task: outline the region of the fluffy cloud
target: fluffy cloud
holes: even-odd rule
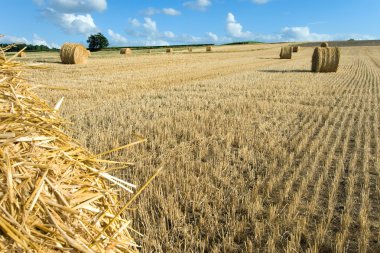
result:
[[[26,38],[22,37],[13,36],[9,35],[5,35],[4,37],[0,37],[0,43],[9,44],[14,44],[12,43],[19,44],[29,44],[29,42]]]
[[[131,19],[128,19],[128,23],[134,27],[140,27],[141,25],[141,23],[135,18]]]
[[[162,11],[162,13],[167,14],[165,15],[176,16],[181,15],[181,11],[180,13],[179,11],[172,8],[163,8]]]
[[[211,32],[209,32],[205,34],[207,35],[207,36],[211,41],[216,42],[218,41],[218,36],[215,34]]]
[[[164,36],[168,38],[174,38],[175,36],[175,34],[174,33],[170,31],[166,31],[165,33],[164,31]]]
[[[151,34],[152,35],[156,33],[157,31],[157,26],[156,22],[152,19],[148,17],[143,19],[145,20],[143,21],[145,21],[143,25],[142,25],[147,33]]]
[[[147,16],[152,16],[158,14],[163,14],[171,16],[176,16],[181,15],[181,12],[172,8],[168,8],[158,9],[150,7],[141,12],[142,15]]]
[[[104,11],[107,7],[107,0],[79,0],[81,1],[75,0],[34,0],[34,2],[41,6],[46,6],[47,8],[51,8],[59,12],[66,13],[86,13],[94,11]]]
[[[232,13],[228,13],[226,21],[226,29],[228,34],[234,38],[237,38],[246,39],[252,36],[252,33],[248,31],[246,32],[243,31],[243,28],[241,24],[237,22],[233,14]]]
[[[90,14],[80,15],[82,14],[61,13],[54,10],[55,9],[48,8],[43,13],[45,17],[52,21],[60,27],[67,33],[72,34],[77,34],[88,35],[92,33],[98,32],[98,28],[97,28],[91,15]]]
[[[251,0],[253,3],[258,4],[265,4],[269,2],[271,0]]]
[[[211,1],[212,0],[197,0],[193,1],[185,2],[184,5],[185,7],[196,10],[204,11],[212,4]]]
[[[126,43],[127,41],[127,39],[121,35],[117,33],[116,33],[110,29],[107,30],[108,34],[111,38],[111,40],[114,44],[118,45],[122,45]]]
[[[282,29],[281,33],[281,37],[286,41],[313,41],[330,40],[331,36],[326,34],[322,34],[312,33],[309,28],[309,27],[304,26],[306,27],[286,27]]]

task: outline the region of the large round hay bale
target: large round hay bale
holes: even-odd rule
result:
[[[322,44],[321,42],[321,47],[328,47],[328,43],[327,42],[323,42]]]
[[[173,52],[173,48],[167,48],[166,51],[166,53],[172,53]]]
[[[291,59],[292,57],[292,51],[293,51],[292,47],[288,46],[284,47],[281,48],[280,57],[282,59]]]
[[[212,47],[211,46],[207,46],[206,48],[206,52],[211,52],[212,51]]]
[[[300,48],[300,46],[293,46],[292,48],[293,52],[299,52]]]
[[[131,54],[132,52],[133,51],[129,48],[123,48],[120,50],[120,54]]]
[[[318,47],[313,50],[315,51],[314,52],[312,58],[312,71],[315,72],[335,72],[338,70],[340,58],[340,49],[337,47]]]
[[[83,64],[87,63],[87,61],[88,55],[87,50],[84,46],[80,44],[70,43],[66,43],[62,45],[60,52],[60,57],[63,64]]]

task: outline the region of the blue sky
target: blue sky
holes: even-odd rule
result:
[[[315,41],[357,39],[380,39],[380,0],[191,0],[169,1],[145,0],[18,0],[6,1],[1,2],[2,10],[0,21],[7,25],[1,27],[0,34],[7,35],[0,42],[9,42],[39,44],[58,47],[65,42],[77,42],[85,44],[88,35],[101,31],[109,40],[112,46],[165,45],[197,43],[212,43],[219,44],[237,41],[255,40],[268,42],[289,41]]]

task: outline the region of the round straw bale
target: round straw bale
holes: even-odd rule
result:
[[[206,52],[211,52],[212,51],[212,47],[211,46],[207,46],[206,48]]]
[[[151,54],[152,52],[152,50],[150,48],[147,52],[149,53],[147,54]]]
[[[300,48],[300,46],[293,46],[292,50],[293,48],[293,52],[299,52]]]
[[[5,62],[6,59],[5,56],[4,52],[0,49],[0,63],[1,65],[4,61]]]
[[[192,48],[190,47],[188,47],[188,52],[192,52]]]
[[[19,57],[25,57],[26,55],[26,53],[25,52],[21,52],[16,56]]]
[[[123,48],[120,50],[120,54],[131,54],[132,52],[133,51],[129,48]]]
[[[293,51],[292,47],[288,46],[284,47],[281,48],[280,57],[282,59],[291,59],[292,57],[292,51]]]
[[[312,59],[312,71],[315,72],[337,72],[339,66],[340,56],[340,49],[337,47],[316,47],[313,54]]]
[[[321,42],[321,47],[328,47],[328,43],[327,42],[323,42],[322,44]]]
[[[172,53],[173,52],[173,48],[167,48],[166,51],[166,53]]]
[[[87,50],[87,55],[90,56],[91,56],[91,51],[89,50]]]
[[[86,49],[83,45],[79,44],[70,43],[66,43],[62,45],[60,52],[60,57],[63,64],[83,64],[87,63],[88,54]]]

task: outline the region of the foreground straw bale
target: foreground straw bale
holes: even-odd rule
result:
[[[282,59],[291,59],[292,57],[292,51],[293,51],[292,47],[288,46],[284,47],[281,48],[280,57]]]
[[[84,46],[80,44],[70,43],[66,43],[61,46],[60,55],[61,60],[63,64],[83,64],[87,63],[88,54],[87,50]]]
[[[312,71],[315,72],[337,72],[339,66],[340,56],[340,49],[337,47],[318,47],[313,50],[315,51],[314,52],[312,58]]]
[[[126,204],[119,199],[118,194],[126,195],[126,191],[132,192],[133,185],[110,175],[105,170],[106,166],[111,166],[117,162],[106,161],[88,152],[61,130],[65,122],[57,113],[62,100],[53,109],[29,90],[33,88],[19,77],[22,66],[18,63],[4,61],[0,66],[0,210],[0,252],[137,252],[137,246],[128,232],[131,221],[121,215],[141,191],[132,196]]]

